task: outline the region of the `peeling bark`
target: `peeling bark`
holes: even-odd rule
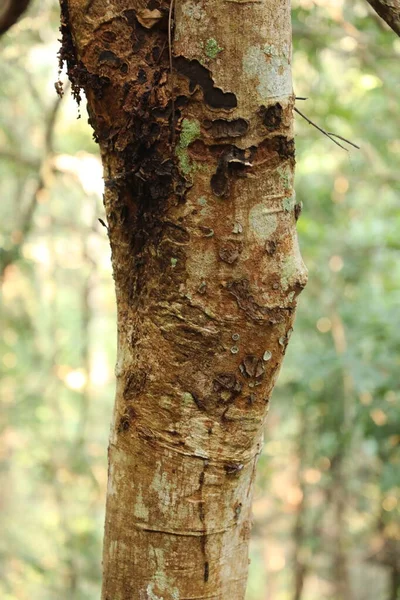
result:
[[[118,308],[118,347],[116,401],[109,448],[109,477],[103,563],[104,571],[103,600],[135,600],[211,598],[239,600],[244,597],[247,578],[252,489],[269,399],[292,330],[297,297],[307,280],[296,237],[296,203],[293,187],[294,151],[292,123],[290,0],[175,0],[171,73],[168,44],[169,3],[163,0],[61,0],[63,41],[60,59],[66,62],[75,95],[79,100],[81,87],[86,91],[91,123],[100,146],[104,168],[106,209]]]

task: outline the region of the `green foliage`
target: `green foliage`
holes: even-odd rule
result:
[[[350,593],[340,591],[339,563],[345,564],[353,600],[387,600],[400,546],[400,430],[398,373],[400,369],[400,299],[398,138],[398,95],[396,91],[400,45],[394,34],[383,27],[365,1],[297,0],[293,2],[294,56],[294,84],[301,111],[327,130],[354,140],[362,149],[346,153],[296,115],[297,201],[304,203],[298,226],[302,254],[309,270],[309,285],[300,297],[298,316],[270,411],[264,450],[259,462],[248,600],[294,598],[295,573],[304,570],[303,600],[348,600]],[[104,217],[101,201],[101,167],[83,106],[79,111],[67,94],[59,108],[50,145],[46,140],[51,112],[56,101],[58,4],[55,0],[35,2],[26,17],[0,41],[0,179],[2,188],[0,250],[1,295],[0,392],[2,403],[0,426],[0,480],[2,499],[0,554],[1,568],[0,597],[6,600],[93,600],[99,597],[102,538],[107,467],[106,448],[114,394],[115,310],[106,230],[96,220]],[[192,168],[185,161],[186,140],[196,137],[198,124],[185,124],[178,151],[182,168]]]

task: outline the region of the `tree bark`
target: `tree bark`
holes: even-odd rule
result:
[[[400,37],[400,0],[367,0],[376,12],[392,29]]]
[[[109,448],[109,476],[103,562],[103,600],[135,600],[213,598],[238,600],[244,597],[247,578],[252,489],[269,399],[292,329],[297,296],[306,283],[306,271],[299,252],[295,225],[299,210],[293,190],[294,148],[292,126],[291,39],[290,0],[176,0],[174,7],[164,0],[155,0],[147,5],[141,0],[61,0],[63,41],[60,59],[66,62],[76,97],[83,86],[87,96],[90,120],[101,149],[104,169],[106,209],[118,308],[118,345],[116,401]]]

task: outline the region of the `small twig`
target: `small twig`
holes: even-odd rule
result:
[[[98,219],[98,220],[102,226],[108,230],[108,226],[106,224],[103,219],[99,218]]]
[[[162,48],[159,54],[159,56],[156,62],[156,64],[159,64],[161,60],[163,54],[166,46],[167,45],[167,41],[165,40],[163,44]]]
[[[172,25],[174,6],[174,0],[170,0],[169,14],[168,19],[168,36],[169,56],[169,60],[171,83],[171,102],[172,112],[171,110],[172,118],[172,147],[175,143],[175,108],[174,91],[173,68],[172,42]]]
[[[360,147],[351,141],[344,137],[339,135],[332,132],[328,132],[330,136],[332,136],[342,140],[355,148],[360,150]]]
[[[335,139],[333,138],[338,138],[347,143],[348,143],[358,149],[360,148],[345,138],[339,135],[328,132],[319,126],[300,111],[296,108],[293,110],[298,113],[302,117],[311,125],[314,127],[327,137],[334,143],[348,153],[348,149],[346,148]]]
[[[309,119],[309,118],[296,108],[294,108],[295,113],[296,112],[306,120],[309,124],[313,126],[322,133],[326,136],[337,145],[346,151],[348,151],[348,150],[333,138],[330,136],[328,132]]]

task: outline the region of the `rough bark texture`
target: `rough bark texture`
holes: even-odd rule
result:
[[[367,0],[368,2],[374,9],[378,14],[395,32],[400,37],[400,0]]]
[[[101,149],[104,166],[105,197],[118,309],[118,346],[116,402],[109,449],[109,481],[103,563],[104,569],[103,600],[243,599],[247,580],[252,489],[269,399],[292,329],[297,296],[306,283],[306,272],[298,248],[295,223],[300,211],[293,192],[294,147],[292,125],[290,0],[176,0],[172,17],[172,73],[170,66],[168,37],[169,3],[162,0],[61,0],[63,44],[60,58],[66,61],[76,96],[82,86],[86,90],[91,122]]]
[[[31,0],[2,0],[2,5],[0,8],[0,35],[4,34],[7,31],[13,26],[29,6]]]

